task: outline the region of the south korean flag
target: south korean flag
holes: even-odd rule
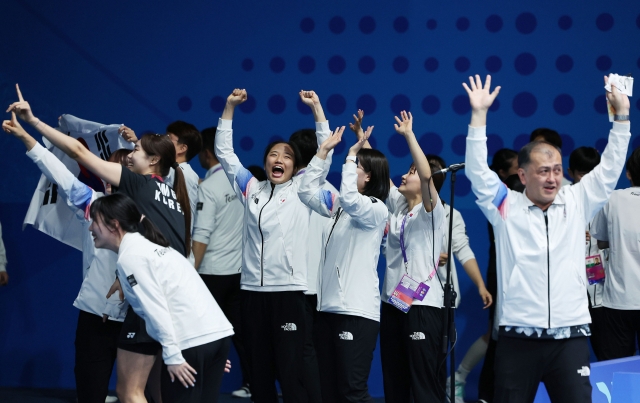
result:
[[[74,212],[68,207],[63,195],[58,193],[57,185],[52,183],[42,174],[33,196],[23,224],[23,228],[28,224],[50,236],[64,243],[82,251],[83,228],[82,224],[76,217]],[[117,130],[123,125],[117,124],[106,125],[81,119],[71,115],[61,115],[58,130],[77,139],[88,149],[104,160],[108,160],[112,153],[121,148],[133,149],[134,144],[124,140]],[[45,147],[64,163],[68,170],[74,174],[79,180],[98,192],[105,192],[103,181],[53,145],[43,137]]]

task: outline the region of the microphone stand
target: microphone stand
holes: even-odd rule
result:
[[[444,310],[445,308],[444,320],[442,346],[442,351],[445,355],[451,345],[450,360],[450,389],[449,394],[451,403],[455,402],[455,347],[457,336],[455,325],[455,303],[457,294],[453,287],[451,273],[453,263],[452,250],[452,237],[455,181],[456,181],[456,171],[463,168],[463,165],[450,169],[451,175],[451,192],[448,237],[448,250],[447,269],[446,280],[444,288]],[[446,392],[444,402],[447,403]]]

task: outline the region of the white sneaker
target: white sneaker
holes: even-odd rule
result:
[[[108,395],[105,400],[105,403],[114,403],[118,401],[118,398],[115,396],[110,396]]]
[[[458,374],[456,371],[455,390],[455,398],[454,402],[457,403],[465,403],[464,400],[464,391],[466,383],[467,382],[461,381],[458,378]],[[447,397],[450,397],[450,377],[448,377],[446,383],[446,391]]]
[[[239,389],[237,390],[232,392],[231,395],[232,397],[243,398],[249,398],[251,397],[251,393],[249,387],[249,385],[244,385]]]

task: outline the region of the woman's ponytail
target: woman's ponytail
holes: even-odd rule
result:
[[[177,163],[173,165],[175,173],[174,178],[173,188],[176,194],[176,197],[184,213],[185,231],[185,256],[189,257],[191,250],[191,221],[192,215],[188,192],[185,179],[182,170]]]
[[[145,238],[151,242],[159,245],[165,247],[169,247],[170,243],[153,223],[146,216],[142,215],[141,220],[138,225],[139,231]]]

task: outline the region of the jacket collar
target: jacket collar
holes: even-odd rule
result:
[[[565,197],[565,193],[563,188],[561,188],[557,194],[554,200],[551,205],[565,205],[566,203]],[[529,208],[533,207],[537,207],[528,197],[526,193],[526,188],[523,193],[524,195],[526,206]]]

